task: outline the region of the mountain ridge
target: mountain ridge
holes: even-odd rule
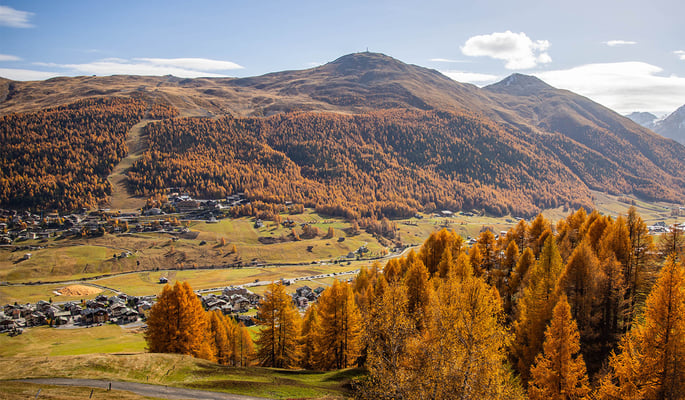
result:
[[[680,201],[685,193],[685,148],[584,97],[568,91],[557,89],[534,77],[516,73],[495,84],[482,88],[454,81],[435,70],[408,64],[379,53],[354,53],[306,70],[282,71],[249,78],[195,78],[118,76],[57,78],[41,82],[0,81],[8,93],[0,103],[0,115],[21,111],[31,111],[90,97],[130,97],[156,104],[166,104],[180,110],[180,117],[219,117],[248,118],[245,123],[257,126],[260,118],[293,112],[308,113],[304,118],[315,119],[316,113],[335,113],[345,115],[360,115],[385,110],[447,111],[455,115],[447,119],[466,121],[461,117],[499,126],[519,146],[527,146],[548,159],[550,165],[562,165],[587,188],[578,190],[578,204],[586,204],[590,189],[614,193],[632,193],[645,198]],[[496,170],[508,164],[495,167],[477,157],[498,157],[496,153],[483,152],[488,145],[477,134],[474,139],[481,147],[467,147],[477,156],[472,162],[489,170],[473,172],[492,184],[495,191],[507,186],[482,174],[502,174]],[[449,128],[446,122],[444,135],[463,135],[475,122]],[[374,114],[373,124],[382,130],[385,123],[394,123],[382,114]],[[423,126],[421,120],[434,117],[414,114],[403,123]],[[436,157],[450,159],[456,155],[438,147],[433,149]],[[544,176],[530,176],[545,187]],[[458,180],[469,182],[469,176],[458,174]],[[293,168],[305,168],[296,159]],[[414,206],[425,207],[429,202],[417,202]],[[354,123],[347,122],[356,130],[363,129]],[[280,157],[295,157],[285,151]],[[427,164],[416,168],[435,168]],[[376,138],[381,144],[388,139]],[[531,185],[524,196],[530,196]],[[485,195],[480,203],[488,203]],[[167,154],[176,154],[174,148]]]

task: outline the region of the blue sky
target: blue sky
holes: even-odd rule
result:
[[[381,52],[405,62],[436,69],[457,80],[482,86],[499,80],[515,72],[538,76],[555,87],[573,90],[620,112],[649,111],[659,114],[670,113],[685,102],[685,2],[679,1],[541,1],[483,0],[471,3],[455,1],[324,1],[196,1],[190,2],[145,0],[108,2],[90,1],[0,1],[0,76],[18,80],[33,80],[59,76],[130,74],[150,75],[203,76],[252,76],[281,70],[309,68],[333,60],[345,54],[367,50]]]

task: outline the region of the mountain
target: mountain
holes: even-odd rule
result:
[[[649,129],[653,129],[658,118],[657,116],[651,113],[647,112],[634,112],[625,116],[640,125],[645,127]]]
[[[178,110],[179,118],[165,109],[155,109],[163,121],[147,125],[148,148],[129,171],[129,191],[147,197],[173,186],[206,198],[245,191],[251,199],[271,203],[292,200],[355,218],[406,215],[420,209],[453,208],[482,208],[496,214],[513,213],[532,215],[541,208],[567,204],[591,206],[591,189],[615,193],[632,193],[645,198],[681,202],[685,191],[685,148],[582,96],[553,87],[534,77],[516,74],[484,88],[456,82],[434,70],[407,64],[380,53],[355,53],[311,69],[279,72],[251,78],[195,78],[121,76],[57,78],[39,82],[0,81],[0,117],[5,137],[22,134],[48,107],[68,106],[57,111],[61,120],[67,121],[69,113],[85,113],[71,103],[88,98],[125,97]],[[16,147],[13,160],[5,160],[0,169],[9,177],[51,168],[19,168],[16,159],[43,160],[45,156],[19,153]],[[100,170],[103,176],[90,200],[104,201],[108,194],[106,176],[114,165],[109,158]],[[13,191],[0,181],[0,193],[11,199]],[[44,203],[26,194],[36,208]],[[14,187],[26,187],[26,175]],[[128,118],[120,123],[133,124],[140,120]],[[49,148],[36,142],[30,148]],[[58,134],[62,140],[70,134],[66,131]],[[70,190],[58,187],[60,194]]]
[[[654,131],[664,136],[675,140],[685,145],[685,104],[665,118],[659,121],[655,124]]]

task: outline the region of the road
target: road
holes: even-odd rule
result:
[[[264,398],[207,391],[138,383],[88,379],[46,378],[48,379],[26,379],[17,381],[34,384],[38,384],[64,386],[71,386],[108,389],[111,383],[111,390],[118,390],[132,392],[144,396],[166,399],[179,400],[186,399],[209,400],[269,400]]]

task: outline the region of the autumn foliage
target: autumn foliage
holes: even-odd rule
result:
[[[315,208],[322,213],[356,219],[363,217],[409,217],[419,210],[483,208],[495,214],[511,213],[528,215],[542,208],[567,204],[590,204],[586,189],[558,161],[550,160],[529,150],[511,133],[496,125],[465,114],[431,111],[387,110],[360,115],[313,113],[280,114],[266,118],[241,118],[225,117],[216,119],[176,118],[146,125],[151,147],[128,173],[135,195],[146,196],[173,187],[196,196],[213,198],[243,191],[251,199],[275,204],[289,201]]]
[[[236,366],[249,366],[254,358],[254,345],[248,331],[244,326],[225,316],[215,312],[206,312],[197,296],[187,282],[182,283],[176,282],[173,286],[165,285],[155,304],[151,309],[147,322],[148,327],[145,333],[145,338],[149,352],[183,354],[218,362],[222,364]]]
[[[672,249],[667,234],[656,245],[633,208],[625,217],[612,218],[580,209],[554,225],[540,215],[530,223],[523,221],[498,238],[484,229],[470,249],[454,231],[434,231],[418,251],[361,270],[353,283],[334,281],[307,310],[299,313],[283,285],[271,284],[258,311],[257,359],[262,366],[324,370],[363,366],[367,374],[355,382],[357,398],[448,399],[458,398],[509,399],[681,399],[685,397],[685,271],[676,249],[660,258],[657,249]],[[196,334],[182,335],[178,326],[167,321],[186,321],[177,310],[183,306],[198,309],[186,285],[165,288],[150,318],[150,330],[146,336],[151,350],[182,352],[234,365],[246,365],[236,359],[236,342],[220,313],[188,320],[182,325]],[[210,352],[194,340],[199,337],[209,343]],[[162,309],[167,317],[155,319]]]
[[[126,154],[128,150],[125,141],[126,131],[145,117],[154,118],[166,118],[176,115],[176,110],[159,104],[153,105],[138,99],[110,97],[81,100],[72,104],[31,113],[11,114],[0,117],[0,206],[21,209],[32,208],[70,211],[80,207],[95,207],[106,201],[112,190],[106,178],[115,166]]]

